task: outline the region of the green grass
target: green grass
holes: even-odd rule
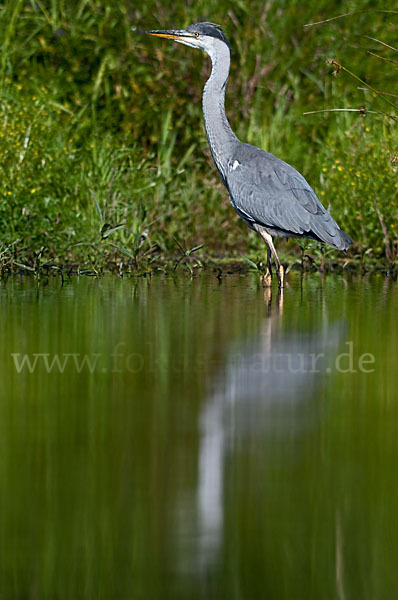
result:
[[[264,255],[263,243],[236,217],[212,163],[204,131],[200,97],[210,65],[204,54],[132,32],[130,28],[181,27],[203,18],[222,23],[233,47],[231,75],[227,93],[227,113],[240,139],[263,147],[301,170],[338,222],[356,240],[347,258],[392,263],[396,258],[398,246],[397,216],[397,98],[376,92],[394,93],[396,52],[397,14],[385,12],[381,2],[371,3],[378,12],[363,12],[317,26],[303,26],[341,13],[338,3],[269,2],[232,3],[207,1],[201,4],[201,14],[183,2],[159,12],[159,4],[150,1],[140,8],[126,0],[111,5],[103,0],[80,0],[73,2],[7,0],[0,8],[0,259],[3,272],[23,263],[34,269],[38,262],[61,266],[69,264],[95,272],[123,263],[132,268],[150,269],[154,261],[173,259],[189,265],[189,252],[204,244],[194,255],[206,260],[219,256],[238,257],[246,254],[257,263]],[[306,251],[316,258],[345,261],[346,256],[307,242]],[[282,256],[301,255],[296,242],[278,243]],[[357,112],[328,112],[332,108],[355,108]],[[337,75],[329,59],[335,59],[342,67]],[[366,9],[371,5],[362,1],[351,8]],[[368,85],[373,91],[357,89]]]

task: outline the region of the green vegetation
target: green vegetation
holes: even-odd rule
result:
[[[257,263],[264,255],[263,242],[236,217],[210,158],[204,131],[200,98],[209,63],[202,53],[134,33],[131,28],[181,27],[205,18],[222,24],[233,46],[232,69],[227,95],[227,113],[239,137],[276,154],[302,171],[338,222],[356,241],[347,258],[388,264],[396,260],[398,247],[397,218],[397,99],[395,95],[397,15],[380,2],[359,2],[349,8],[360,12],[309,28],[304,26],[342,13],[338,2],[276,2],[202,1],[199,15],[195,6],[178,3],[169,9],[151,1],[137,8],[131,0],[108,3],[103,0],[5,0],[0,8],[0,260],[3,271],[23,265],[75,266],[81,270],[99,271],[109,267],[150,269],[153,261],[173,259],[173,263],[190,266],[190,259],[248,256]],[[343,255],[308,241],[305,252],[343,262],[348,259]],[[298,255],[296,241],[278,242],[281,253]],[[349,112],[331,112],[336,108],[356,109]]]

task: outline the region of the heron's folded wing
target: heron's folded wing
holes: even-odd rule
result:
[[[245,164],[243,160],[227,174],[226,181],[232,202],[238,211],[241,211],[257,223],[297,235],[314,234],[322,240],[334,245],[339,234],[339,227],[317,198],[314,192],[304,178],[293,167],[281,161],[264,159],[249,165]]]

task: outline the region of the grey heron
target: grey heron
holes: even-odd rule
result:
[[[271,252],[275,262],[279,288],[284,286],[284,272],[273,243],[273,237],[303,237],[326,243],[337,249],[345,251],[353,240],[342,230],[320,202],[311,187],[300,173],[290,165],[267,152],[252,145],[240,141],[232,130],[225,112],[225,91],[230,69],[230,45],[224,33],[218,25],[208,22],[201,22],[180,30],[153,30],[145,32],[154,36],[170,39],[188,46],[202,50],[208,54],[212,63],[211,74],[204,87],[202,104],[206,131],[212,156],[223,182],[229,193],[232,206],[249,227],[260,234],[267,244],[267,271],[263,280],[269,285],[272,277],[271,260]]]

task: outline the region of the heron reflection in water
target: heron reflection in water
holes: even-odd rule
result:
[[[316,328],[308,331],[286,330],[283,323],[282,295],[280,293],[274,305],[268,304],[268,315],[264,318],[261,329],[249,343],[232,345],[227,349],[225,364],[213,377],[207,397],[203,401],[199,418],[200,440],[198,455],[198,480],[195,492],[196,501],[190,498],[189,505],[179,512],[185,517],[180,525],[185,534],[191,530],[190,548],[183,553],[184,569],[197,569],[204,572],[216,562],[222,547],[224,536],[225,483],[228,479],[228,465],[232,465],[236,452],[244,453],[257,448],[259,453],[258,464],[262,464],[268,454],[265,450],[275,451],[275,447],[282,448],[288,457],[292,440],[299,440],[318,427],[324,418],[321,401],[322,386],[328,367],[333,361],[345,337],[347,324],[341,322],[329,323],[326,315],[321,324]],[[256,472],[257,459],[252,466]]]

